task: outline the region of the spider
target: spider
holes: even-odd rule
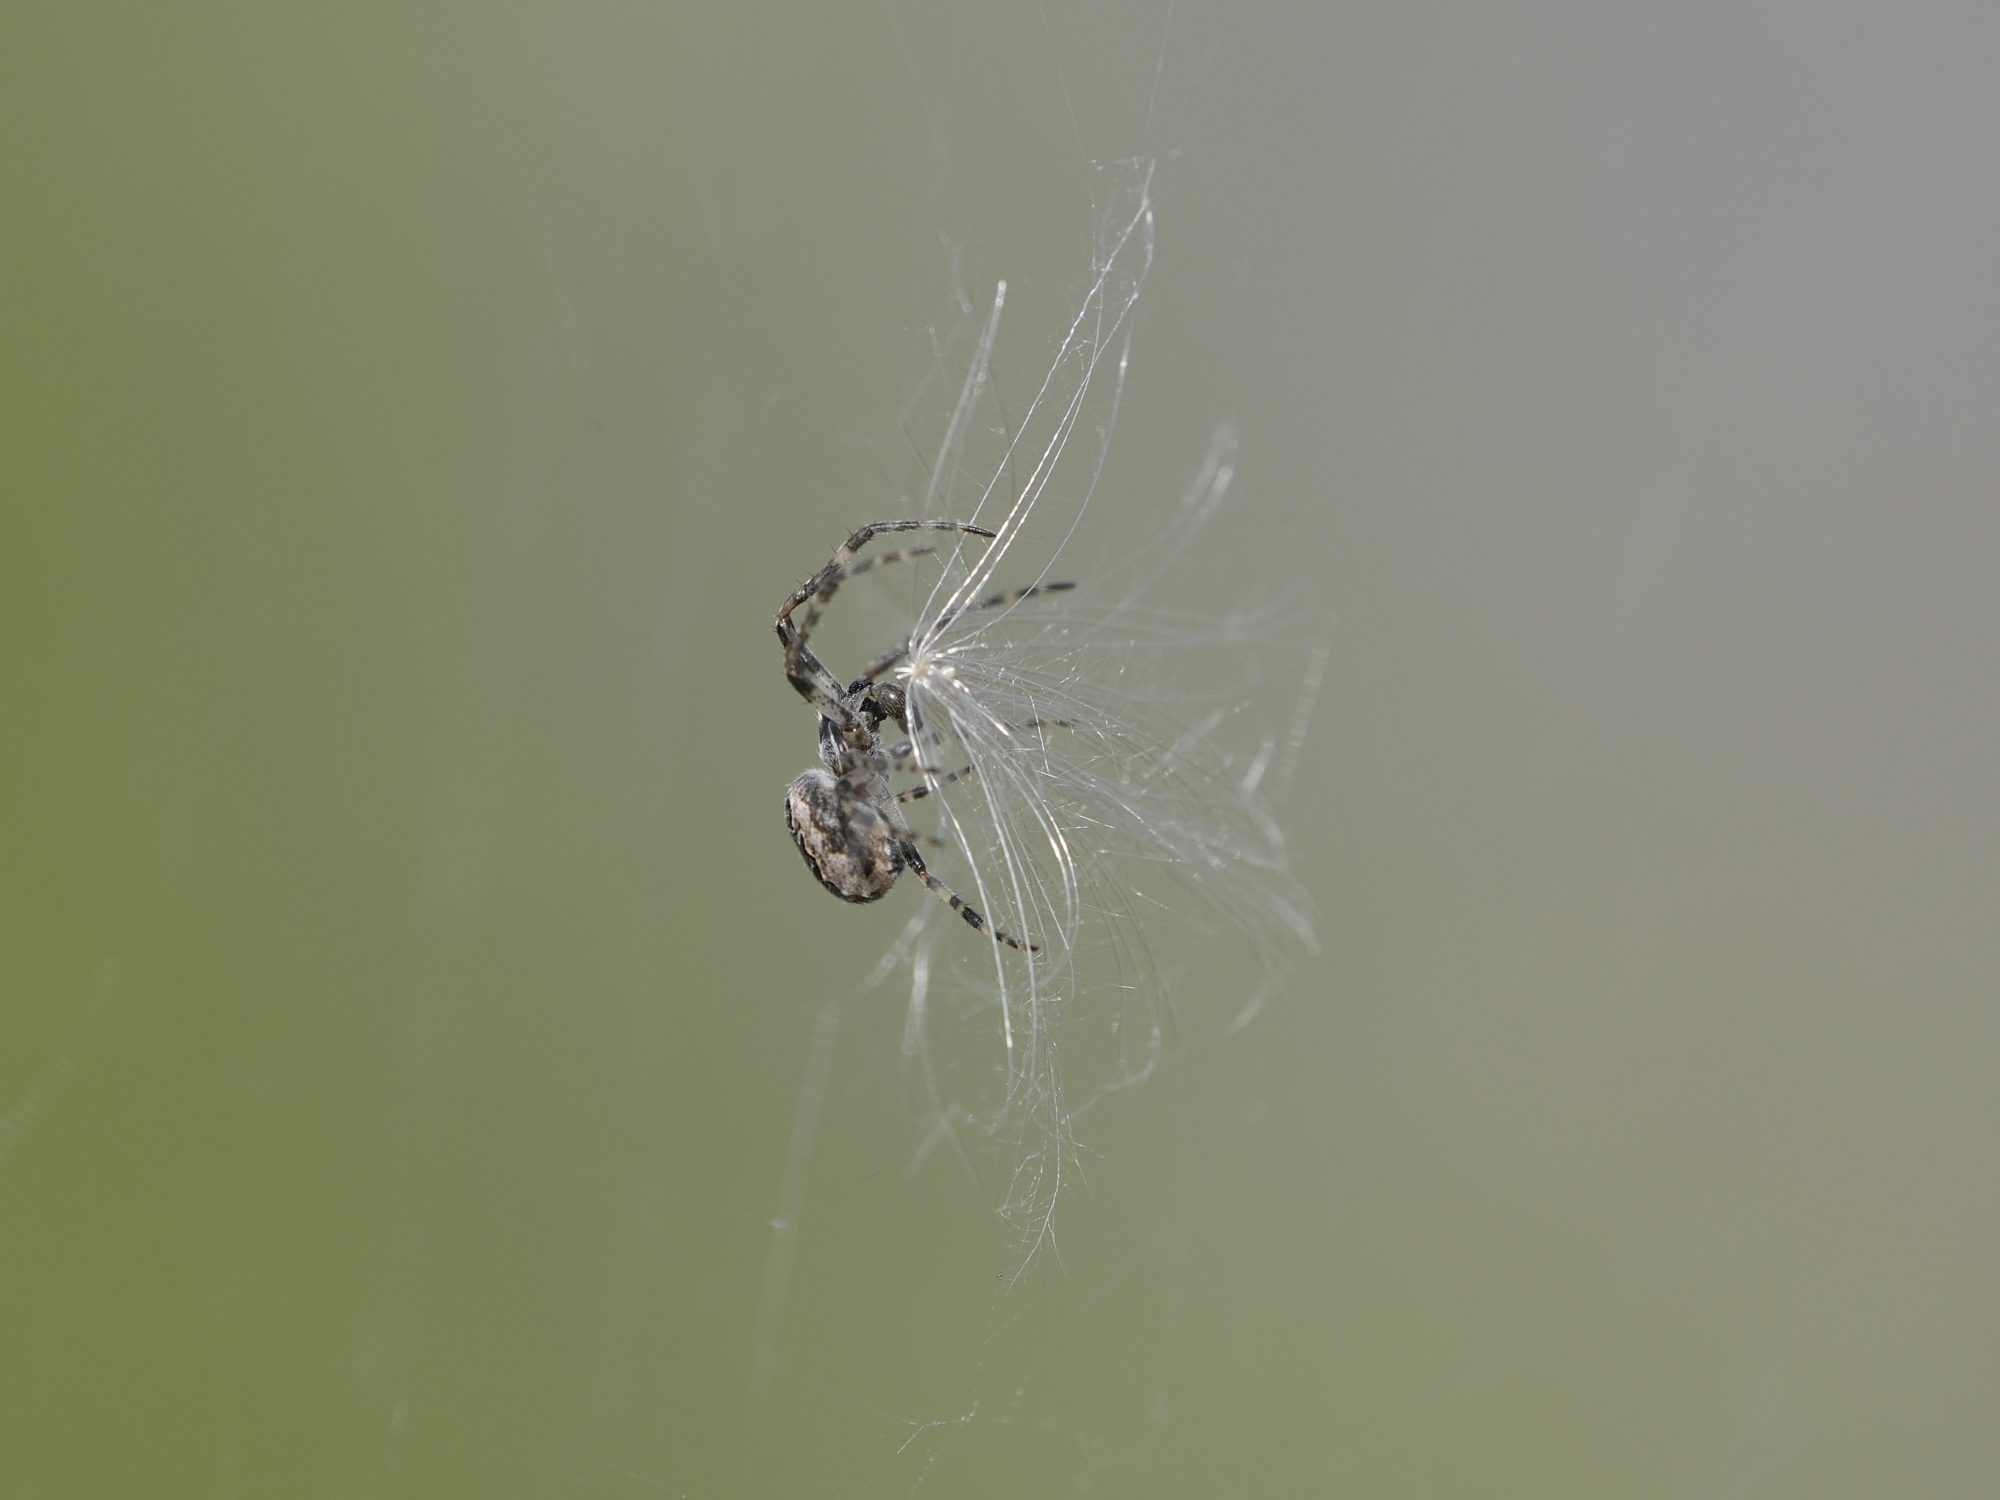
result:
[[[808,639],[840,584],[872,568],[936,553],[933,546],[908,547],[856,562],[855,555],[878,534],[924,530],[959,533],[990,540],[997,534],[984,526],[955,520],[897,520],[870,523],[855,530],[824,565],[786,599],[775,618],[788,682],[817,713],[820,767],[806,770],[791,783],[786,796],[786,823],[808,868],[830,893],[852,903],[869,903],[884,896],[905,869],[974,929],[1018,951],[1039,952],[1038,946],[997,928],[927,868],[900,807],[974,772],[970,765],[943,775],[917,762],[904,687],[883,677],[908,656],[908,644],[880,655],[845,689],[809,648]],[[1038,595],[1074,587],[1050,581],[1003,592],[964,607],[976,610],[1000,609]],[[928,780],[898,793],[890,788],[891,770],[919,772]],[[883,726],[892,722],[905,738],[900,744],[883,745]],[[940,632],[964,610],[947,610],[926,633]],[[801,605],[808,605],[799,621],[792,618]]]

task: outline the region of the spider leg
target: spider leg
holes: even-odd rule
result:
[[[904,548],[856,561],[830,563],[798,590],[787,605],[793,609],[808,598],[812,601],[798,627],[800,638],[808,637],[823,617],[824,607],[842,583],[882,566],[934,555],[937,549],[931,545]]]
[[[900,804],[915,801],[930,795],[934,789],[975,776],[976,768],[970,764],[948,773],[940,773],[937,768],[916,763],[913,744],[906,743],[895,747],[888,752],[889,762],[894,769],[917,772],[928,778],[925,783],[895,794],[895,801]],[[1045,727],[1072,727],[1072,721],[1036,718],[1004,727],[1017,731],[1030,731]]]
[[[882,533],[929,529],[991,538],[995,534],[989,529],[967,522],[944,520],[903,520],[871,523],[856,530],[836,549],[829,561],[785,600],[775,620],[776,631],[784,649],[785,675],[794,688],[821,713],[845,725],[848,715],[837,707],[841,685],[808,651],[807,641],[840,583],[874,566],[926,555],[936,550],[928,547],[907,549],[854,564],[855,552]],[[813,601],[800,621],[793,621],[794,612],[809,600]],[[836,706],[829,715],[821,699],[830,695]]]
[[[901,852],[906,867],[920,879],[930,891],[965,920],[974,929],[1020,951],[1035,953],[1041,951],[1038,945],[1019,939],[988,923],[987,919],[928,869],[913,842],[905,839]]]
[[[933,768],[913,767],[935,777],[934,781],[924,783],[895,794],[895,801],[900,804],[911,802],[930,795],[934,785],[941,786],[972,776],[975,769],[969,765],[946,774],[937,775]]]
[[[916,758],[916,745],[912,742],[903,742],[888,749],[886,753],[887,763],[891,769],[916,772],[929,776],[937,773],[936,767],[920,764]],[[1025,733],[1045,728],[1075,728],[1075,721],[1053,718],[1036,717],[1013,724],[1001,724],[994,726],[1008,731]],[[943,779],[949,781],[967,774],[974,768],[966,767]]]
[[[791,628],[789,621],[780,620],[778,633],[785,646],[785,674],[789,683],[824,719],[844,729],[850,721],[850,713],[841,705],[842,689],[838,681],[810,650]]]
[[[1042,594],[1066,591],[1077,587],[1073,582],[1058,581],[1031,585],[995,594],[957,610],[946,612],[923,633],[928,636],[935,636],[965,613],[1005,608]],[[862,679],[872,681],[904,660],[908,654],[907,643],[873,660],[861,675]]]

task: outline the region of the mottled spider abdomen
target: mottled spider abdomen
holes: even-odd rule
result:
[[[836,896],[853,903],[873,902],[885,895],[905,866],[899,834],[884,818],[841,788],[838,779],[825,770],[813,769],[802,773],[789,787],[786,800],[786,821],[802,857],[823,886]]]

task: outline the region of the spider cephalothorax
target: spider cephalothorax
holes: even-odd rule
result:
[[[786,821],[802,857],[820,883],[843,900],[862,904],[882,898],[906,868],[971,926],[1014,948],[1034,952],[1036,946],[993,927],[926,867],[900,807],[971,773],[970,767],[945,773],[918,764],[904,688],[884,676],[907,658],[906,645],[881,655],[844,690],[806,644],[825,606],[842,582],[873,567],[933,553],[934,547],[908,548],[856,562],[855,555],[873,537],[890,531],[935,530],[992,539],[993,531],[965,521],[905,520],[873,523],[857,529],[817,572],[787,598],[775,619],[788,682],[818,712],[820,767],[804,771],[788,788]],[[1070,585],[1051,582],[1014,590],[968,606],[977,609],[999,608]],[[899,793],[890,786],[891,771],[919,772],[926,780]],[[902,741],[885,745],[884,733],[893,724]],[[792,617],[809,600],[802,619]],[[949,614],[930,628],[949,623]]]

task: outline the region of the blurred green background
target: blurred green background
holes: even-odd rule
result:
[[[0,570],[0,1495],[1880,1496],[1988,1494],[2000,1472],[2000,939],[1996,421],[2000,406],[2000,27],[1987,7],[1345,6],[1284,19],[1198,3],[963,7],[49,5],[27,0],[0,23],[0,459],[6,520]],[[915,492],[927,432],[899,430],[939,316],[1004,273],[1025,311],[999,390],[1019,404],[1088,253],[1087,158],[1160,150],[1160,246],[1113,463],[1092,514],[1102,544],[1176,496],[1218,417],[1242,423],[1242,497],[1205,561],[1219,605],[1307,576],[1338,615],[1324,694],[1287,820],[1326,948],[1242,1035],[1188,1045],[1160,1078],[1092,1113],[1060,1253],[1020,1278],[996,1202],[1007,1151],[924,1159],[894,988],[821,1030],[910,909],[844,909],[813,889],[778,826],[779,790],[811,758],[811,724],[778,675],[770,612],[845,530]],[[786,1298],[770,1307],[765,1267],[813,1038],[832,1043]]]

